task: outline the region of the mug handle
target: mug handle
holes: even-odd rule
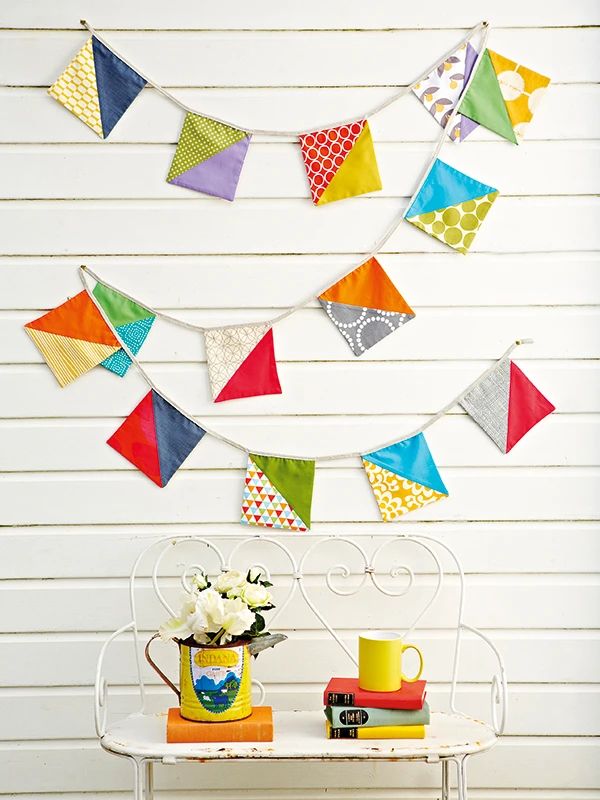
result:
[[[402,653],[409,649],[413,649],[418,654],[419,660],[419,666],[417,674],[413,677],[409,678],[403,672],[401,676],[401,680],[409,683],[416,682],[420,677],[422,673],[424,665],[424,661],[423,656],[419,648],[412,644],[404,644],[402,647]]]
[[[144,651],[146,659],[150,665],[168,687],[169,686],[175,693],[180,701],[180,692],[172,682],[162,671],[153,660],[150,655],[150,646],[153,640],[159,637],[158,632],[150,638],[145,647]]]

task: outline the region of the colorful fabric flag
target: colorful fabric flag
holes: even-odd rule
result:
[[[415,313],[408,305],[376,258],[372,257],[332,286],[318,297],[320,303],[356,356],[360,355],[404,324],[415,317]]]
[[[550,79],[490,50],[485,50],[472,81],[460,104],[460,111],[463,115],[495,132],[516,144],[522,136],[547,88],[550,83]]]
[[[516,364],[508,359],[504,359],[466,395],[461,404],[467,412],[489,436],[503,453],[509,452],[520,439],[533,427],[555,409],[554,405],[541,393]]]
[[[455,169],[437,158],[433,164],[421,188],[404,215],[405,219],[429,234],[464,254],[468,251],[482,222],[487,215],[498,194],[498,190],[480,182]]]
[[[155,391],[151,390],[106,442],[160,487],[164,487],[206,433],[202,428],[178,410]]]
[[[282,394],[275,359],[272,327],[268,324],[261,324],[209,329],[204,332],[209,379],[214,402],[270,394]]]
[[[86,42],[54,84],[48,90],[49,94],[92,129],[99,137],[106,138],[145,85],[145,80],[93,35]]]
[[[169,183],[187,188],[199,192],[233,201],[251,137],[246,131],[235,128],[209,118],[188,112],[185,117],[177,146],[167,179]]]
[[[517,143],[515,135],[502,94],[490,55],[490,50],[486,50],[481,57],[477,70],[460,104],[460,112],[464,115],[512,142]]]
[[[405,514],[434,502],[449,495],[432,457],[424,435],[420,433],[414,436],[384,448],[362,456],[363,464],[376,499],[383,521],[388,522],[398,520]]]
[[[118,351],[121,346],[86,291],[84,291],[37,319],[25,325],[25,329],[41,353],[62,388]]]
[[[252,525],[303,531],[310,529],[315,466],[314,460],[305,460],[256,455],[249,453],[242,502],[242,510],[241,523]]]
[[[313,204],[318,205],[382,189],[369,123],[364,119],[349,124],[304,134],[299,137],[302,155],[307,173]]]
[[[545,95],[551,79],[490,50],[489,54],[514,131],[519,140],[523,137],[534,113]]]
[[[147,309],[101,283],[97,283],[93,290],[94,295],[102,307],[106,315],[114,327],[120,340],[124,342],[136,356],[139,352],[151,328],[155,318]],[[119,350],[100,363],[102,366],[123,378],[126,374],[132,362],[123,349],[119,347]]]
[[[439,63],[426,78],[413,87],[413,92],[442,128],[445,128],[450,116],[461,96],[472,71],[475,62],[478,54],[469,42],[459,47],[455,53]],[[452,140],[462,141],[477,127],[476,123],[460,114],[456,114],[452,129],[448,134]]]

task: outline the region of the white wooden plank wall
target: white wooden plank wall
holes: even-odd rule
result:
[[[292,142],[257,137],[251,146],[234,206],[165,184],[182,113],[148,88],[103,143],[44,93],[84,38],[77,21],[85,16],[139,65],[188,103],[250,126],[304,128],[361,112],[410,80],[485,15],[494,25],[489,46],[555,78],[526,143],[517,149],[482,130],[446,157],[503,193],[466,259],[403,225],[380,258],[418,317],[358,361],[315,305],[275,329],[284,395],[211,406],[200,337],[159,322],[142,353],[153,376],[184,405],[251,447],[310,452],[366,447],[412,427],[471,380],[518,335],[537,339],[516,357],[559,410],[504,458],[468,418],[455,412],[431,430],[430,441],[452,495],[406,523],[404,529],[438,534],[457,550],[469,574],[470,620],[494,636],[505,655],[512,684],[508,734],[491,754],[472,760],[471,781],[474,800],[597,800],[600,796],[600,611],[599,540],[600,327],[600,228],[598,220],[600,43],[597,0],[552,0],[411,4],[363,0],[245,3],[0,0],[0,377],[0,504],[3,524],[0,579],[0,792],[24,798],[118,800],[128,795],[128,766],[100,751],[93,737],[91,688],[95,660],[103,637],[126,620],[125,575],[144,542],[172,532],[237,532],[242,455],[212,440],[202,444],[165,491],[159,491],[103,443],[144,390],[135,373],[123,381],[99,369],[62,392],[22,331],[22,324],[79,290],[75,269],[82,260],[134,295],[188,319],[212,323],[262,317],[324,285],[369,249],[411,192],[439,130],[414,97],[402,99],[373,122],[384,191],[316,210],[310,203],[298,149]],[[164,798],[210,797],[283,798],[432,798],[437,770],[383,764],[297,767],[248,764],[160,769],[157,782]],[[281,707],[316,707],[322,678],[340,663],[314,625],[290,613],[291,643],[263,661],[263,673]],[[313,533],[346,532],[370,539],[383,532],[364,475],[352,461],[317,469]],[[442,667],[451,621],[441,613],[420,639],[426,648],[433,701],[447,688]],[[464,706],[477,714],[487,709],[479,651],[465,647]],[[134,698],[126,643],[115,646],[115,707],[122,712]],[[348,638],[387,609],[357,603],[340,621]],[[158,707],[169,698],[155,683],[151,695]]]

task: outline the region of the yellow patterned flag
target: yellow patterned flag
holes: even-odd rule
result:
[[[86,42],[56,81],[48,90],[49,94],[92,129],[99,137],[106,138],[147,82],[135,71],[93,35]]]
[[[522,136],[550,82],[549,78],[525,67],[486,48],[483,53],[471,82],[460,103],[459,110],[463,116],[495,132],[516,144]]]
[[[69,300],[37,319],[25,325],[25,329],[37,347],[62,388],[120,350],[120,343],[113,334],[85,289]]]
[[[437,469],[424,436],[420,433],[414,436],[389,446],[362,456],[363,464],[376,499],[383,522],[396,521],[406,514],[448,496],[448,492]]]
[[[526,130],[541,102],[551,81],[550,78],[521,65],[489,49],[489,54],[495,71],[507,111],[517,138],[523,138]]]

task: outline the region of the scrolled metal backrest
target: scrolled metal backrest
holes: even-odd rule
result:
[[[433,537],[422,535],[408,535],[360,537],[338,535],[319,537],[261,534],[253,536],[204,536],[186,535],[165,538],[151,544],[140,554],[133,567],[130,583],[130,599],[141,693],[144,698],[141,656],[141,639],[138,629],[138,583],[147,591],[149,582],[155,597],[168,616],[176,616],[177,609],[167,596],[190,588],[190,580],[194,572],[203,571],[210,575],[233,568],[259,568],[278,590],[277,607],[269,616],[268,625],[271,630],[276,630],[277,622],[295,598],[299,597],[355,666],[357,658],[327,618],[315,597],[317,589],[313,576],[324,577],[324,585],[330,593],[343,599],[356,596],[369,587],[390,598],[389,618],[377,627],[392,628],[399,605],[414,590],[419,577],[429,577],[428,594],[401,631],[406,637],[415,631],[439,598],[445,575],[443,561],[450,562],[451,572],[457,576],[458,592],[455,611],[456,631],[450,668],[451,690],[450,705],[453,710],[459,660],[465,587],[463,570],[455,554],[445,543]],[[394,557],[394,547],[411,548],[425,558],[419,571]],[[368,549],[356,539],[370,538]],[[310,570],[313,559],[318,559],[318,571]],[[150,569],[146,558],[154,554]],[[282,587],[286,582],[290,585],[282,592]],[[158,628],[161,618],[154,623]]]

